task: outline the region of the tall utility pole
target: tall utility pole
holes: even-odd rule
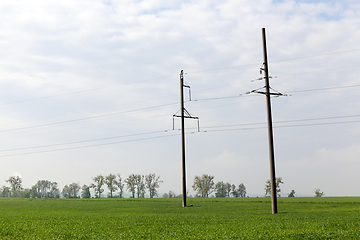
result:
[[[185,85],[184,82],[184,76],[183,70],[181,70],[180,75],[180,86],[181,106],[180,110],[181,112],[180,116],[175,114],[174,113],[173,118],[176,117],[180,117],[181,119],[181,132],[182,140],[181,138],[182,152],[182,206],[186,208],[186,194],[187,196],[186,187],[186,176],[185,155],[185,118],[197,119],[198,121],[198,132],[199,130],[199,118],[191,115],[185,108],[184,105],[184,98],[183,89],[185,88],[189,88],[190,90],[190,86]],[[174,127],[174,121],[173,123],[173,129]]]
[[[274,152],[273,135],[272,118],[271,107],[270,94],[271,96],[270,90],[268,70],[267,52],[266,41],[266,37],[265,28],[262,28],[263,51],[264,66],[263,71],[264,69],[265,85],[265,90],[267,110],[268,132],[269,149],[270,169],[271,194],[272,206],[272,213],[275,214],[277,213],[277,201],[276,184],[275,165]]]
[[[182,141],[181,139],[182,145],[182,206],[185,207],[186,207],[186,175],[185,156],[185,126],[184,119],[185,121],[184,114],[185,109],[184,104],[184,98],[183,93],[184,83],[183,70],[181,70],[180,77],[180,85],[181,105],[181,129]]]

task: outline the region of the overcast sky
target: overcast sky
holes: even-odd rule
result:
[[[258,80],[263,61],[261,28],[266,28],[271,88],[289,96],[272,98],[276,170],[276,175],[283,178],[282,193],[284,197],[293,189],[298,196],[313,196],[316,188],[320,188],[327,196],[360,196],[360,106],[359,102],[360,32],[360,3],[356,0],[260,0],[188,1],[148,0],[144,1],[80,0],[22,0],[14,1],[0,1],[0,182],[1,187],[11,175],[21,175],[24,187],[29,188],[41,179],[58,182],[60,188],[69,183],[92,184],[92,178],[100,174],[119,173],[125,178],[130,174],[142,174],[157,173],[164,182],[158,191],[181,193],[181,154],[180,119],[176,118],[173,125],[173,115],[180,109],[179,74],[183,68],[186,85],[191,86],[192,101],[186,101],[186,109],[200,120],[200,132],[197,132],[197,120],[187,119],[186,151],[188,191],[193,195],[192,184],[195,175],[209,174],[215,176],[215,182],[244,183],[250,196],[263,196],[265,181],[270,179],[265,96],[253,93],[246,96],[246,92],[264,87],[264,82]]]

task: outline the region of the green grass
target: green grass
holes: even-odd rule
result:
[[[360,239],[360,198],[355,197],[347,198],[343,197],[335,198],[325,197],[327,198],[278,198],[278,205],[279,213],[275,215],[271,214],[270,198],[247,198],[243,199],[225,198],[188,198],[188,204],[194,207],[181,208],[181,199],[79,199],[0,199],[0,239]]]

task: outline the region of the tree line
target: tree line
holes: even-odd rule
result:
[[[280,184],[282,184],[284,183],[282,179],[282,177],[277,177],[275,183],[276,189],[276,193],[278,197],[282,196],[280,194],[281,191]],[[271,181],[269,180],[267,180],[265,186],[264,191],[265,189],[265,197],[271,196]],[[314,193],[315,193],[315,197],[321,197],[325,195],[324,192],[321,191],[319,187],[318,189],[316,189]],[[288,195],[288,197],[295,197],[295,190],[291,190],[291,191]]]
[[[108,197],[111,198],[115,197],[122,198],[124,197],[124,188],[130,192],[132,198],[144,198],[146,193],[149,193],[150,198],[156,197],[158,193],[157,191],[163,181],[160,180],[160,176],[156,176],[155,173],[146,175],[130,174],[124,181],[120,174],[110,174],[106,176],[100,175],[92,178],[93,182],[88,185],[84,184],[81,188],[78,183],[72,183],[68,185],[65,185],[61,191],[58,187],[58,183],[47,180],[39,180],[30,188],[22,188],[22,180],[20,176],[11,176],[5,182],[10,184],[10,187],[4,186],[0,187],[0,197],[10,197],[33,198],[61,198],[59,197],[68,198],[89,198],[93,197],[97,198],[101,198],[104,191],[104,186],[107,186],[108,190]],[[94,196],[91,196],[90,188],[94,190]]]
[[[147,192],[150,198],[158,196],[157,190],[163,182],[160,178],[153,173],[148,175],[130,174],[124,181],[120,174],[110,174],[106,176],[99,175],[93,178],[93,183],[81,186],[76,183],[72,183],[63,187],[62,192],[58,187],[57,182],[52,182],[48,180],[40,180],[30,188],[22,188],[22,178],[18,176],[12,176],[4,182],[10,183],[10,187],[4,186],[0,187],[0,197],[42,198],[89,198],[93,197],[97,198],[101,198],[105,185],[108,189],[108,197],[111,198],[115,197],[120,198],[124,198],[124,188],[130,193],[130,198],[144,198]],[[214,193],[215,197],[246,197],[246,188],[243,183],[237,185],[221,181],[214,184],[214,176],[205,174],[201,176],[195,176],[192,188],[196,193],[195,197],[209,197],[210,194]],[[276,180],[276,192],[279,198],[281,193],[280,184],[284,183],[280,176]],[[270,180],[267,180],[265,186],[265,197],[270,196],[271,190]],[[162,197],[170,198],[177,197],[181,197],[181,195],[177,196],[174,192],[170,191],[162,195]],[[318,189],[315,189],[315,196],[320,197],[325,194]],[[288,194],[288,197],[295,197],[295,189]],[[91,196],[91,190],[92,188],[95,196]]]
[[[195,197],[209,197],[210,194],[215,193],[215,197],[246,197],[246,188],[244,184],[242,183],[237,186],[235,184],[231,184],[227,181],[226,183],[222,181],[215,184],[213,180],[214,180],[214,176],[205,174],[201,175],[203,176],[195,176],[194,178],[194,182],[192,186],[193,189],[196,193]]]

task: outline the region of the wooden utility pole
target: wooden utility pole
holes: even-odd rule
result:
[[[267,110],[268,132],[269,149],[270,169],[271,194],[272,208],[272,213],[275,214],[277,213],[277,197],[276,186],[275,163],[274,154],[273,131],[272,122],[271,103],[270,98],[271,92],[270,94],[269,76],[267,56],[266,37],[265,28],[262,28],[263,51],[264,66],[263,71],[264,69],[265,85],[265,90]]]
[[[180,85],[181,105],[181,129],[182,141],[181,139],[182,145],[182,206],[185,207],[186,207],[186,175],[185,156],[185,126],[184,119],[185,121],[184,110],[185,112],[184,101],[183,90],[184,86],[183,75],[183,70],[181,70],[180,77]]]
[[[199,130],[199,118],[195,116],[193,116],[185,109],[184,102],[184,95],[183,91],[184,87],[189,89],[189,93],[190,95],[191,96],[190,91],[190,86],[184,84],[184,74],[183,70],[181,70],[180,75],[180,96],[181,105],[180,110],[181,114],[177,116],[177,113],[173,115],[173,131],[174,129],[174,117],[180,117],[181,119],[181,135],[182,155],[182,206],[186,208],[186,194],[187,196],[186,187],[186,175],[185,154],[185,118],[193,119],[197,119],[198,121],[198,132]],[[191,101],[191,97],[190,98],[190,102]]]

